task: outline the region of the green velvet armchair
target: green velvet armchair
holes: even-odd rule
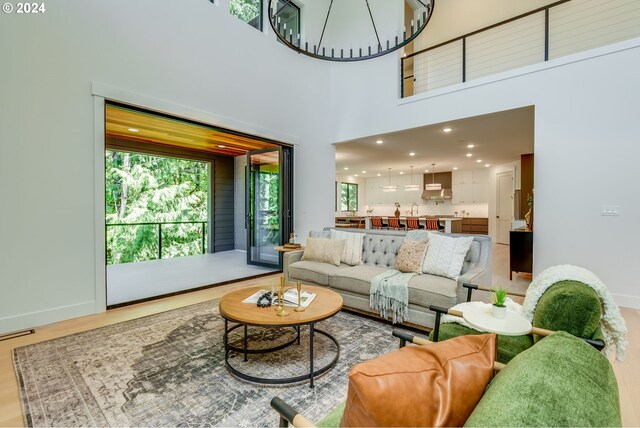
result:
[[[536,307],[532,324],[534,328],[534,333],[538,330],[563,331],[582,339],[600,351],[604,348],[603,336],[600,326],[600,321],[602,314],[602,304],[599,297],[591,287],[576,281],[560,281],[552,286],[542,295]],[[498,361],[506,364],[519,353],[533,346],[541,337],[535,334],[515,336],[498,335]],[[459,324],[453,323],[440,324],[441,315],[445,314],[458,315],[455,311],[435,306],[429,306],[436,314],[435,327],[428,337],[435,342],[445,340],[457,336],[482,333]],[[467,291],[467,301],[471,301],[473,290],[492,291],[472,284],[463,284]],[[509,294],[524,297],[522,294],[511,293]]]

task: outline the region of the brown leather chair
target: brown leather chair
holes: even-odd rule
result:
[[[388,225],[389,229],[396,229],[394,230],[406,229],[405,225],[401,224],[398,218],[394,217],[389,217],[388,220]]]
[[[405,220],[407,221],[407,225],[406,225],[408,230],[424,229],[424,226],[419,223],[419,218],[415,217],[409,217]]]

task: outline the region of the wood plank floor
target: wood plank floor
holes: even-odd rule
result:
[[[11,352],[13,348],[59,337],[157,313],[221,297],[225,292],[253,285],[271,284],[278,281],[279,275],[274,276],[261,278],[194,292],[116,309],[103,313],[56,323],[37,328],[35,334],[0,342],[0,426],[23,426],[23,420],[16,379],[12,363]],[[612,362],[618,381],[623,421],[624,426],[640,426],[640,310],[622,308],[622,312],[629,330],[629,346],[624,363]],[[493,269],[495,280],[515,291],[524,291],[531,278],[525,275],[519,275],[507,283],[508,279],[508,270],[505,274],[504,255],[505,248],[495,248]]]

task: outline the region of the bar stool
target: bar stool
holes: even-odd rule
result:
[[[388,229],[388,226],[383,224],[382,219],[382,217],[372,217],[371,220],[371,225],[373,229]]]
[[[419,223],[419,218],[415,217],[409,217],[406,219],[407,223],[407,229],[411,230],[424,229],[424,226]]]
[[[395,217],[388,217],[388,225],[389,229],[392,229],[396,230],[405,229],[406,231],[406,227],[404,225],[400,224],[399,219]]]
[[[440,229],[439,224],[439,220],[436,218],[427,218],[426,221],[426,226],[427,230],[432,230],[439,231]]]

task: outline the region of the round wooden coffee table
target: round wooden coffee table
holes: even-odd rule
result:
[[[331,317],[341,310],[343,303],[343,299],[339,294],[323,287],[304,285],[304,290],[317,295],[304,312],[295,312],[293,307],[284,306],[289,315],[282,317],[278,316],[272,307],[262,308],[250,303],[241,302],[258,291],[266,287],[256,286],[233,291],[224,295],[219,302],[219,311],[225,322],[224,344],[225,348],[225,363],[228,369],[235,375],[243,379],[253,382],[267,384],[284,384],[298,382],[309,379],[312,389],[315,377],[327,371],[334,366],[338,359],[340,351],[340,347],[336,339],[328,333],[315,328],[316,323]],[[228,358],[230,350],[244,355],[244,361],[248,361],[248,354],[258,354],[277,351],[295,343],[300,344],[300,326],[309,325],[309,374],[285,378],[261,378],[246,374],[229,364]],[[247,331],[248,326],[271,328],[293,327],[296,332],[296,337],[288,342],[268,349],[249,349]],[[314,333],[322,334],[334,342],[337,348],[336,356],[330,363],[321,368],[314,370]],[[243,348],[235,347],[229,344],[228,334],[241,326],[244,330]],[[229,328],[229,323],[237,324]]]

